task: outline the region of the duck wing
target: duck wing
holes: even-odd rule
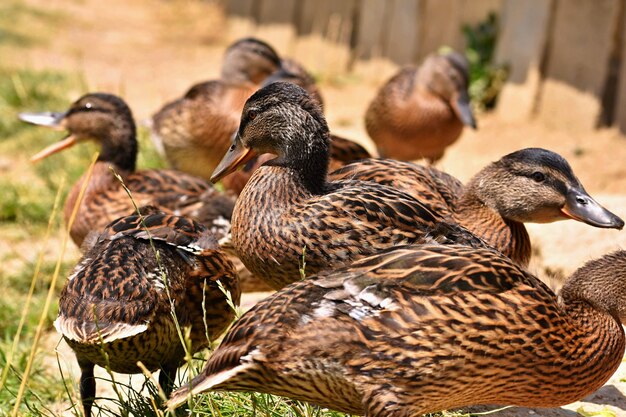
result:
[[[462,183],[452,176],[434,168],[397,160],[368,158],[348,164],[341,168],[332,172],[328,177],[332,180],[348,179],[374,182],[401,190],[426,205],[432,210],[450,217],[456,206],[458,198],[461,194],[463,189]]]

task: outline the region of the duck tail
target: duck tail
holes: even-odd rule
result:
[[[207,391],[217,389],[223,389],[227,387],[226,383],[241,372],[245,372],[253,364],[246,363],[227,369],[223,370],[215,374],[209,375],[206,369],[192,380],[189,384],[181,387],[172,393],[166,405],[169,410],[173,410],[179,407],[186,402],[192,396]]]

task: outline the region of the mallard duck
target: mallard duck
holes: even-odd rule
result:
[[[555,407],[578,400],[602,386],[621,364],[625,343],[622,325],[626,319],[626,251],[619,251],[590,262],[575,272],[565,284],[558,296],[538,279],[493,249],[455,245],[425,244],[397,248],[360,260],[349,266],[292,284],[259,303],[238,320],[209,359],[203,371],[186,386],[173,393],[167,405],[172,408],[184,403],[189,395],[211,390],[257,391],[285,396],[347,413],[371,417],[418,416],[441,410],[481,404],[504,404],[538,407]]]
[[[297,75],[299,80],[308,80],[307,87],[319,95],[313,80],[299,64],[281,59],[274,49],[268,44],[256,38],[244,38],[235,42],[227,49],[222,66],[221,78],[194,85],[182,98],[167,104],[163,108],[153,115],[151,124],[152,138],[174,168],[208,179],[222,156],[229,147],[232,134],[236,131],[242,110],[245,102],[268,76],[285,66],[291,76]]]
[[[70,133],[65,139],[48,147],[34,156],[31,160],[36,161],[88,139],[97,141],[102,147],[88,185],[76,219],[70,231],[73,240],[79,247],[90,230],[101,231],[109,223],[115,219],[133,212],[134,206],[120,182],[115,177],[111,168],[122,177],[138,205],[153,205],[164,211],[190,216],[205,224],[219,239],[228,233],[235,197],[220,193],[207,181],[181,172],[170,170],[149,170],[135,171],[137,145],[135,124],[130,109],[122,99],[114,95],[101,93],[91,93],[79,98],[65,113],[21,113],[20,119],[38,125],[66,130]],[[77,199],[85,177],[83,177],[73,187],[66,201],[64,215],[67,222]]]
[[[464,226],[522,266],[527,266],[531,255],[531,242],[523,223],[543,223],[572,219],[597,227],[621,229],[624,225],[623,220],[600,205],[587,193],[566,160],[556,153],[540,148],[528,148],[511,153],[485,167],[464,186],[459,180],[435,168],[388,159],[365,159],[348,165],[330,174],[332,180],[348,179],[370,181],[395,187],[411,195],[435,211]]]
[[[173,316],[173,312],[180,328],[190,327],[191,354],[205,347],[222,333],[231,322],[235,315],[222,289],[229,292],[234,303],[239,304],[240,291],[237,277],[232,264],[220,250],[214,237],[206,227],[188,218],[165,214],[152,207],[142,211],[146,216],[142,218],[138,215],[126,216],[112,222],[95,240],[73,271],[61,293],[58,318],[53,324],[74,351],[81,370],[80,393],[86,417],[90,416],[96,389],[93,366],[109,367],[112,371],[122,373],[141,373],[138,361],[151,371],[160,369],[159,382],[166,394],[170,393],[177,368],[184,362],[185,348]],[[159,252],[158,261],[154,250]]]
[[[409,195],[393,188],[370,182],[345,180],[329,182],[326,178],[329,160],[329,131],[320,107],[302,88],[291,83],[277,82],[258,90],[247,102],[244,108],[239,129],[231,146],[213,175],[212,180],[216,181],[247,162],[256,154],[270,153],[278,156],[265,163],[255,171],[236,202],[232,220],[232,242],[242,262],[252,273],[278,289],[297,278],[303,259],[305,274],[313,274],[376,252],[389,246],[411,243],[422,237],[425,231],[443,218]]]
[[[330,133],[330,148],[329,171],[333,171],[339,169],[349,163],[366,158],[371,158],[369,152],[361,145],[351,140]],[[227,190],[231,191],[239,195],[254,172],[257,168],[275,157],[269,153],[256,156],[250,160],[240,169],[221,179],[221,182]]]
[[[365,123],[368,134],[377,145],[380,155],[389,158],[404,160],[412,160],[424,158],[434,163],[443,156],[445,149],[459,138],[465,125],[476,128],[476,124],[470,105],[470,99],[468,93],[468,63],[464,56],[455,52],[445,54],[434,54],[427,57],[419,68],[413,67],[403,68],[382,87],[367,109],[365,117]]]

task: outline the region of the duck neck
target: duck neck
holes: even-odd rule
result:
[[[456,221],[464,226],[518,264],[526,267],[530,261],[531,251],[530,239],[523,223],[503,218],[498,212],[479,197],[470,183],[466,188],[459,201],[455,214]]]
[[[93,216],[89,204],[93,199],[105,194],[109,190],[113,188],[119,188],[120,185],[118,180],[114,175],[110,167],[125,180],[129,172],[121,170],[110,162],[98,161],[94,166],[91,176],[88,178],[86,173],[74,184],[67,197],[64,208],[64,219],[67,226],[70,218],[82,189],[85,188],[84,194],[79,207],[76,218],[70,230],[70,234],[74,242],[80,247],[85,237],[93,229],[93,219],[89,219],[89,216]],[[87,178],[89,182],[86,186],[83,185]]]
[[[329,135],[327,131],[323,133],[319,132],[305,133],[306,138],[292,138],[284,148],[279,157],[268,162],[268,165],[282,166],[296,173],[298,180],[305,189],[312,194],[317,195],[323,194],[327,188],[327,174],[329,161],[330,143]]]
[[[135,123],[132,118],[129,120],[119,121],[107,129],[100,135],[99,140],[101,144],[101,150],[97,161],[107,162],[116,166],[119,170],[131,172],[135,171],[138,148]]]
[[[612,376],[619,366],[623,358],[625,347],[624,329],[616,318],[608,312],[594,306],[586,300],[578,299],[569,299],[563,295],[559,297],[561,306],[570,320],[571,328],[567,329],[566,340],[570,340],[565,347],[568,351],[568,361],[564,371],[571,374],[566,380],[575,381],[574,385],[579,387],[582,392],[592,392],[599,388]]]

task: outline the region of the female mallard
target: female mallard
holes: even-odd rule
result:
[[[209,182],[184,173],[170,170],[151,170],[135,171],[137,145],[135,124],[130,109],[122,99],[113,95],[101,93],[92,93],[79,98],[66,113],[21,113],[20,119],[34,124],[68,130],[69,136],[60,142],[50,146],[34,156],[33,160],[39,160],[82,141],[92,139],[101,144],[101,151],[95,166],[70,234],[74,242],[80,246],[87,234],[93,230],[100,231],[111,221],[134,211],[132,202],[111,169],[121,176],[138,205],[153,205],[164,211],[193,217],[208,227],[220,238],[227,234],[230,227],[230,219],[234,203],[234,197],[218,193]],[[73,186],[66,201],[64,214],[66,223],[78,198],[85,176]]]
[[[239,319],[210,358],[204,370],[190,384],[174,392],[167,405],[173,408],[185,402],[188,395],[210,390],[248,390],[282,395],[348,413],[372,417],[417,416],[441,410],[480,404],[505,404],[539,407],[555,407],[578,400],[602,386],[621,364],[625,343],[622,323],[626,322],[626,251],[618,251],[591,262],[576,271],[557,296],[538,279],[494,250],[457,245],[424,244],[398,248],[357,261],[353,265],[292,284],[259,303]]]
[[[597,227],[622,229],[624,221],[598,204],[585,190],[566,160],[556,153],[541,148],[529,148],[511,153],[485,167],[464,186],[457,179],[434,168],[400,161],[385,159],[366,159],[348,165],[330,174],[332,180],[349,179],[371,181],[398,188],[424,203],[433,211],[446,216],[465,227],[522,266],[527,266],[531,255],[530,239],[523,223],[528,222],[543,223],[572,219]]]
[[[326,178],[329,159],[329,131],[320,107],[302,88],[290,83],[277,82],[260,89],[247,102],[244,108],[240,126],[232,145],[213,175],[213,180],[218,180],[249,160],[254,154],[272,153],[278,157],[265,163],[256,170],[238,198],[232,217],[232,242],[241,260],[252,273],[278,289],[296,279],[303,259],[306,273],[312,274],[376,252],[386,247],[414,242],[423,236],[424,231],[443,219],[407,194],[393,188],[370,182],[345,180],[328,182]]]
[[[368,151],[361,145],[351,140],[330,133],[330,148],[329,171],[334,171],[352,162],[371,157]],[[242,169],[236,171],[221,179],[221,182],[227,190],[231,191],[239,195],[254,172],[259,167],[269,160],[274,158],[274,155],[268,154],[263,154],[253,158],[244,165]]]
[[[194,85],[182,98],[167,104],[152,117],[152,138],[165,155],[171,166],[182,171],[208,179],[219,161],[230,145],[231,137],[237,128],[242,110],[245,102],[268,76],[285,66],[286,71],[302,80],[321,99],[311,76],[298,64],[292,61],[284,62],[272,47],[263,41],[253,38],[243,38],[232,44],[226,51],[222,67],[221,78]]]
[[[380,154],[388,158],[407,160],[425,158],[432,162],[439,160],[443,155],[446,148],[458,139],[465,125],[477,128],[470,106],[470,99],[468,93],[468,64],[464,56],[455,52],[442,55],[438,54],[429,55],[419,68],[411,67],[403,68],[381,88],[367,110],[365,117],[365,123],[368,134],[376,144]]]
[[[166,393],[170,392],[177,368],[184,362],[185,350],[180,330],[190,327],[191,354],[205,347],[224,331],[234,318],[234,313],[223,290],[229,292],[234,303],[239,304],[240,292],[237,276],[230,261],[220,250],[214,237],[206,227],[185,217],[167,215],[153,208],[146,208],[143,219],[137,215],[123,217],[108,225],[75,268],[61,293],[58,317],[54,324],[75,353],[81,370],[80,393],[86,417],[90,416],[96,388],[93,371],[96,364],[121,373],[139,373],[138,360],[150,371],[160,369],[159,382]]]

